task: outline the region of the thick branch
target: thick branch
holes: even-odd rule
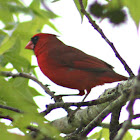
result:
[[[123,95],[118,98],[118,99],[111,103],[100,113],[99,114],[95,119],[92,120],[94,121],[92,121],[85,127],[83,131],[80,135],[86,137],[91,130],[100,124],[107,115],[118,106],[118,104],[122,106],[125,104],[128,99],[126,95],[127,94],[123,94]]]
[[[122,127],[119,131],[119,132],[116,136],[114,140],[122,140],[123,138],[123,137],[127,131],[131,126],[132,124],[132,120],[134,116],[133,113],[133,108],[136,98],[137,100],[137,95],[140,95],[140,69],[139,67],[139,72],[135,82],[134,85],[133,89],[132,87],[132,92],[130,98],[129,104],[128,104],[127,108],[129,115],[129,117],[127,121],[125,121],[125,122],[122,126]]]
[[[114,106],[110,105],[110,102],[106,102],[106,103],[101,104],[88,107],[86,109],[80,110],[79,110],[75,113],[71,122],[69,122],[69,118],[68,117],[64,117],[53,121],[52,124],[52,125],[56,127],[60,132],[65,133],[67,134],[72,132],[77,128],[80,126],[78,125],[82,123],[81,122],[85,125],[89,124],[89,123],[97,117],[100,113],[101,112],[108,106],[112,107]],[[133,79],[125,82],[124,82],[117,87],[117,91],[121,93],[123,94],[127,94],[129,97],[129,95],[132,91],[134,85],[134,81],[136,81]],[[114,93],[116,90],[114,87],[113,89],[109,89],[104,92],[100,98]],[[120,97],[118,98],[116,104],[120,104],[120,102],[125,104],[125,103],[128,99],[128,98],[123,101],[122,97]],[[120,100],[119,100],[120,98],[122,99]]]
[[[81,11],[87,18],[91,24],[94,28],[102,37],[110,46],[114,52],[116,56],[120,61],[123,65],[125,69],[128,73],[130,77],[134,77],[135,76],[131,69],[130,68],[124,60],[120,55],[113,44],[106,36],[102,30],[96,23],[97,22],[93,21],[88,12],[85,10],[82,0],[79,0],[79,3],[81,7]]]
[[[109,127],[110,135],[110,140],[113,140],[117,133],[120,128],[119,121],[120,114],[122,106],[117,106],[112,112],[111,116],[110,129]]]

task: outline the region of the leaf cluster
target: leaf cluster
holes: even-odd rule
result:
[[[93,2],[90,6],[89,9],[89,10],[91,14],[92,15],[97,18],[103,19],[105,18],[109,19],[110,23],[115,24],[113,25],[118,25],[122,23],[126,23],[125,22],[127,18],[127,12],[125,8],[127,7],[129,10],[129,14],[131,15],[137,26],[137,27],[139,26],[140,16],[136,13],[138,13],[138,8],[135,8],[140,6],[140,1],[136,0],[135,1],[125,0],[119,1],[121,0],[110,0],[112,1],[106,0],[106,4],[99,3],[98,1]]]
[[[37,67],[31,65],[31,60],[32,52],[24,49],[31,36],[38,32],[40,32],[44,25],[46,24],[52,28],[57,31],[56,27],[52,24],[50,20],[59,17],[51,11],[48,11],[42,8],[40,0],[34,0],[27,6],[20,0],[0,0],[0,24],[4,26],[0,29],[0,71],[24,72],[29,73],[31,72],[35,74],[34,67]],[[0,139],[12,139],[10,140],[21,139],[26,140],[31,139],[30,134],[29,136],[31,130],[27,127],[34,127],[41,132],[37,137],[37,139],[42,139],[47,136],[51,138],[56,137],[59,139],[58,133],[56,129],[49,125],[47,120],[38,113],[38,105],[35,103],[34,98],[36,96],[43,96],[35,89],[29,86],[29,80],[25,78],[18,77],[18,78],[11,77],[7,78],[0,76],[0,105],[8,106],[14,108],[18,109],[23,113],[19,113],[4,109],[0,108],[0,119],[1,117],[0,125],[1,129]],[[7,130],[11,130],[17,128],[22,132],[17,135],[7,132]],[[6,121],[10,122],[10,125],[6,125],[2,122],[8,122]],[[24,134],[26,136],[20,136]]]

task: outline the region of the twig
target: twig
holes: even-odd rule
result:
[[[133,119],[135,119],[140,118],[140,114],[135,114],[133,117]]]
[[[15,108],[3,105],[0,105],[0,109],[1,108],[13,111],[18,113],[22,113],[24,112],[20,110]]]
[[[52,104],[50,104],[48,105],[46,110],[40,113],[46,115],[52,111],[54,109],[62,107],[60,108],[66,108],[67,106],[67,108],[71,106],[82,107],[86,106],[90,106],[104,103],[110,101],[114,100],[115,99],[120,95],[118,94],[110,94],[112,95],[108,95],[105,97],[100,98],[95,100],[84,102],[80,102],[76,103],[72,102],[66,103],[59,102]]]
[[[49,94],[52,98],[56,98],[55,97],[53,93],[54,92],[52,92],[44,85],[35,77],[29,74],[25,73],[15,73],[15,74],[11,72],[7,71],[0,71],[0,75],[2,75],[8,77],[12,76],[13,78],[18,77],[22,77],[33,80],[33,81],[37,83],[44,89],[47,94]]]
[[[9,119],[7,120],[13,121],[14,119],[12,117],[3,115],[0,115],[0,118],[3,119]]]
[[[39,132],[39,129],[32,126],[29,126],[26,128],[32,131]]]
[[[123,65],[125,69],[128,73],[130,77],[134,77],[135,76],[131,69],[130,68],[124,60],[120,55],[111,41],[106,37],[101,28],[97,25],[95,21],[93,20],[92,19],[87,11],[85,10],[82,0],[79,0],[79,3],[81,7],[81,11],[87,18],[96,31],[99,32],[99,33],[102,37],[110,46],[114,52],[116,56],[120,61]]]
[[[109,139],[112,140],[113,140],[116,135],[118,131],[121,127],[121,125],[119,123],[120,114],[122,106],[122,105],[117,104],[119,105],[113,110],[111,114],[111,118],[109,130],[110,136],[109,134]]]
[[[37,139],[38,136],[40,132],[40,129],[38,127],[28,126],[27,129],[30,130],[29,133],[31,137],[32,137],[33,139]],[[43,135],[44,138],[45,136]],[[45,139],[45,138],[44,139]]]
[[[97,126],[100,126],[104,128],[109,128],[110,126],[110,124],[106,123],[102,123]],[[138,129],[139,130],[140,129],[140,125],[131,125],[130,129]]]

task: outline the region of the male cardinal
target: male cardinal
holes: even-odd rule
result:
[[[109,83],[117,81],[126,80],[128,78],[118,74],[113,71],[113,67],[105,62],[93,56],[91,56],[87,54],[80,50],[70,46],[65,45],[64,43],[57,38],[57,36],[52,34],[39,33],[35,35],[34,35],[26,46],[25,48],[34,50],[34,52],[37,58],[38,64],[41,70],[49,79],[55,83],[64,87],[70,88],[72,89],[76,89],[80,90],[78,95],[84,95],[86,90],[86,96],[90,93],[91,89],[92,88],[98,85],[101,85],[105,83]]]

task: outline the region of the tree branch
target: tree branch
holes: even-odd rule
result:
[[[15,108],[3,105],[0,105],[0,109],[1,108],[13,111],[18,113],[22,113],[24,112],[20,110]]]
[[[137,78],[136,77],[136,82],[134,84],[134,88],[133,86],[132,92],[130,98],[129,104],[128,104],[127,108],[129,115],[129,117],[127,121],[125,121],[125,122],[122,126],[122,127],[119,131],[119,132],[114,139],[115,140],[122,140],[123,138],[123,137],[127,131],[131,126],[132,124],[132,120],[134,115],[133,114],[133,108],[136,98],[137,100],[137,95],[140,95],[140,69],[139,67],[139,72]]]
[[[99,115],[107,106],[109,106],[113,108],[112,103],[108,102],[105,102],[105,103],[88,107],[84,109],[80,110],[79,110],[75,113],[71,122],[69,122],[69,118],[68,116],[60,118],[61,119],[57,119],[53,121],[52,120],[52,125],[56,127],[59,131],[66,134],[71,133],[77,129],[81,123],[85,126],[87,125]],[[117,102],[113,104],[118,104],[123,103],[124,105],[126,101],[127,101],[130,94],[131,93],[134,86],[134,83],[135,79],[131,79],[133,80],[126,81],[118,85],[117,90],[120,94],[121,92],[121,96],[114,101],[114,102],[116,101]],[[116,92],[116,88],[112,88],[105,91],[100,97],[101,98],[108,95],[112,94],[116,94],[113,92]],[[126,94],[127,95],[127,99],[123,99],[122,96],[125,96],[122,94]],[[109,113],[109,110],[108,111]]]
[[[62,107],[60,108],[67,108],[71,106],[81,107],[88,106],[96,105],[101,104],[106,102],[111,101],[117,98],[120,94],[118,93],[117,95],[114,91],[114,94],[108,95],[104,97],[94,100],[85,102],[77,102],[79,103],[70,102],[66,103],[65,101],[65,103],[59,102],[52,104],[48,104],[50,105],[46,106],[48,108],[44,111],[40,113],[46,115],[49,113],[54,109]]]
[[[123,94],[123,95],[119,97],[119,98],[112,102],[100,113],[99,114],[96,118],[91,121],[84,129],[82,133],[79,135],[84,136],[86,137],[91,130],[100,124],[107,115],[115,109],[118,105],[118,104],[122,106],[125,104],[128,99],[127,97],[128,95],[126,97],[126,94]]]
[[[135,114],[133,117],[133,119],[135,119],[140,118],[140,114]]]
[[[120,105],[121,106],[118,105],[112,112],[111,116],[111,120],[109,129],[110,133],[110,140],[113,140],[117,133],[120,128],[119,119],[122,106]]]
[[[79,0],[79,3],[81,7],[81,11],[87,18],[96,31],[101,35],[103,39],[107,42],[114,52],[116,56],[120,61],[123,65],[125,69],[128,73],[130,77],[134,77],[135,76],[131,69],[130,68],[125,61],[120,55],[116,49],[114,45],[106,36],[103,32],[102,30],[90,16],[90,14],[86,11],[84,7],[83,2],[82,0]]]

